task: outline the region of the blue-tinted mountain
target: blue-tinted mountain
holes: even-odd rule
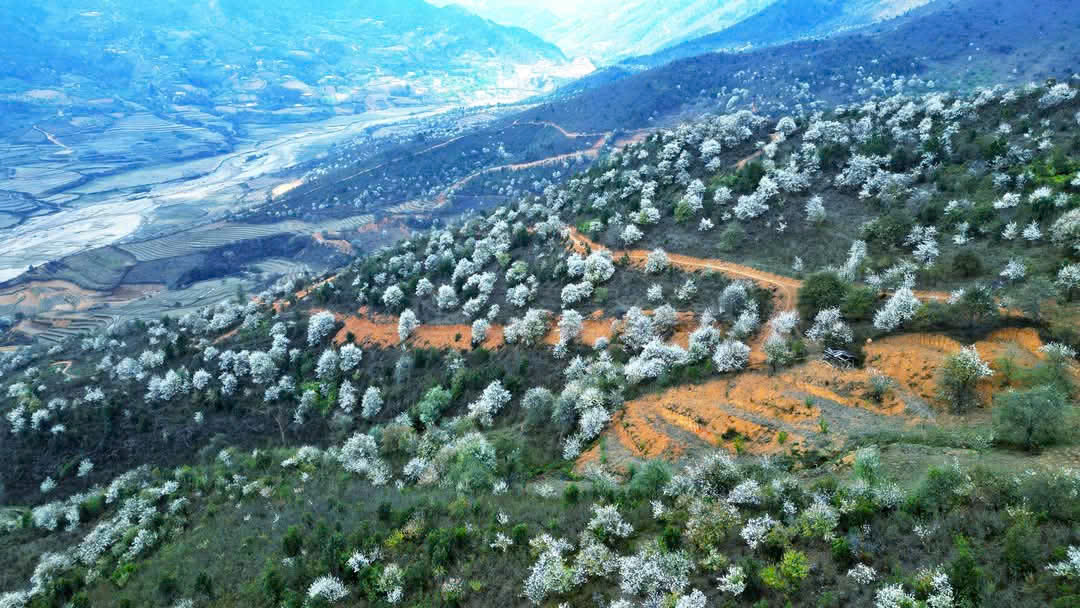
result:
[[[91,100],[111,99],[134,103],[167,113],[169,105],[179,103],[213,115],[228,114],[243,106],[248,113],[296,107],[377,106],[408,104],[432,99],[467,102],[478,91],[492,91],[498,86],[543,89],[541,69],[536,80],[522,83],[516,66],[537,64],[564,65],[567,60],[557,47],[522,29],[499,25],[455,7],[438,8],[420,0],[283,1],[262,3],[243,0],[165,0],[152,2],[59,0],[46,3],[4,3],[0,8],[0,35],[6,40],[0,58],[0,101],[6,102],[8,125],[13,115],[46,116],[77,108]]]
[[[571,84],[548,102],[529,110],[521,120],[553,120],[570,129],[602,128],[633,129],[655,125],[686,112],[722,111],[731,96],[755,104],[759,110],[789,111],[803,99],[811,98],[841,104],[873,94],[891,94],[896,76],[917,76],[945,90],[966,90],[977,86],[1012,85],[1072,78],[1080,58],[1080,3],[1068,0],[1032,0],[1022,3],[999,0],[955,0],[935,3],[903,17],[823,39],[809,39],[741,52],[717,52],[681,59],[644,72],[617,65]],[[872,91],[866,78],[873,77],[882,90]]]
[[[921,5],[926,4],[927,0],[778,0],[754,15],[720,31],[679,43],[647,56],[631,58],[621,62],[628,67],[655,67],[675,60],[713,52],[762,47],[809,37],[824,37],[898,16]]]

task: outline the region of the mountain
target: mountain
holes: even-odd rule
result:
[[[661,3],[650,0],[596,0],[562,13],[559,19],[537,18],[537,11],[519,0],[513,0],[509,4],[514,10],[507,11],[505,0],[463,0],[464,4],[477,13],[494,20],[524,27],[553,42],[569,55],[587,57],[594,62],[604,64],[611,63],[627,57],[652,53],[666,46],[723,29],[755,14],[776,0],[672,0]]]
[[[623,64],[632,67],[655,67],[675,60],[718,51],[754,48],[810,37],[823,37],[898,16],[928,3],[932,0],[778,0],[756,14],[729,27],[714,33],[674,45],[648,56],[623,60]]]
[[[598,63],[607,64],[672,48],[680,49],[672,53],[661,53],[651,65],[720,49],[751,44],[757,46],[795,39],[810,35],[826,35],[842,29],[863,25],[894,16],[926,3],[931,0],[677,0],[661,3],[645,0],[599,0],[557,14],[554,9],[516,0],[455,0],[470,10],[500,23],[524,27],[553,42],[570,55],[583,55]]]
[[[1003,1],[958,0],[930,5],[910,15],[823,39],[810,39],[742,52],[719,52],[681,59],[644,71],[616,65],[579,80],[521,116],[519,120],[556,121],[565,128],[579,130],[612,128],[630,130],[677,120],[683,114],[723,111],[733,98],[739,103],[751,102],[760,111],[787,113],[808,99],[844,103],[903,90],[904,82],[896,82],[897,76],[919,77],[933,87],[968,90],[973,87],[1069,79],[1080,59],[1080,41],[1074,35],[1080,25],[1080,4],[1067,0],[1033,0],[1022,5]]]
[[[501,78],[512,80],[518,66],[546,63],[556,66],[567,62],[559,48],[520,28],[501,26],[458,8],[438,8],[419,0],[338,2],[285,0],[271,3],[253,3],[236,0],[171,0],[142,4],[107,0],[103,2],[64,0],[26,8],[8,3],[0,10],[0,31],[11,51],[0,58],[0,91],[9,99],[31,104],[42,95],[26,99],[27,91],[46,90],[67,98],[117,97],[153,105],[182,97],[205,107],[253,103],[262,108],[278,108],[312,100],[328,106],[364,102],[371,94],[383,98],[466,98],[475,91],[499,87]]]

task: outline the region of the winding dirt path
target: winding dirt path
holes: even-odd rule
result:
[[[801,280],[769,272],[721,259],[711,258],[700,258],[668,252],[668,257],[672,265],[683,270],[691,271],[702,270],[713,270],[737,279],[747,279],[774,293],[774,308],[778,311],[792,310],[797,307],[798,293],[803,284]],[[579,232],[576,228],[569,227],[572,249],[583,254],[587,249],[593,251],[609,251],[614,259],[626,257],[637,266],[643,266],[650,252],[646,250],[637,249],[629,250],[612,250],[590,239]],[[949,293],[933,291],[914,291],[915,296],[922,300],[930,299],[943,301],[949,298]]]
[[[748,279],[773,292],[777,310],[793,310],[797,303],[797,293],[802,284],[800,280],[771,273],[720,259],[703,259],[681,254],[667,253],[672,265],[683,270],[693,271],[702,270],[713,270],[738,279]],[[570,238],[573,250],[583,254],[587,249],[594,251],[609,251],[614,259],[626,257],[637,266],[643,266],[650,252],[645,250],[612,250],[589,239],[574,228],[570,228]]]

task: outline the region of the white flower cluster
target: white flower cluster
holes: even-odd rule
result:
[[[654,544],[643,548],[633,555],[619,558],[620,591],[628,595],[638,595],[653,598],[671,593],[680,593],[689,583],[688,576],[692,568],[692,560],[682,551],[666,552]]]
[[[564,554],[572,550],[572,546],[566,540],[553,538],[548,533],[530,540],[530,547],[538,553],[537,560],[530,569],[529,576],[525,579],[523,595],[534,604],[540,605],[549,595],[563,593],[570,590],[572,586],[572,573],[565,563]]]
[[[771,518],[768,514],[748,520],[740,532],[740,535],[751,549],[755,549],[761,544],[768,533],[777,522]]]
[[[736,340],[729,339],[720,344],[713,355],[713,362],[717,371],[723,373],[739,371],[745,368],[749,362],[749,358],[751,350],[749,346]]]
[[[389,481],[391,473],[389,466],[379,457],[377,443],[373,437],[361,433],[357,433],[348,439],[337,454],[337,458],[347,471],[366,476],[373,485],[384,485]]]
[[[898,328],[905,322],[913,318],[921,304],[909,287],[902,287],[895,292],[886,302],[884,306],[875,313],[874,320],[874,327],[882,331],[891,332]]]
[[[315,314],[310,317],[308,325],[307,341],[309,347],[315,346],[322,342],[334,329],[336,322],[333,314],[329,312],[324,311]]]
[[[602,540],[611,537],[625,538],[633,534],[633,527],[622,518],[615,505],[592,505],[593,515],[586,528]]]
[[[815,317],[813,325],[806,333],[807,338],[812,342],[834,345],[843,344],[850,344],[853,340],[853,334],[851,328],[844,322],[839,308],[829,308],[819,311]]]
[[[478,399],[468,405],[469,417],[477,419],[482,426],[492,426],[493,418],[511,399],[511,393],[503,387],[501,382],[497,380],[487,386]]]
[[[1048,565],[1046,569],[1051,572],[1054,576],[1072,579],[1080,579],[1080,547],[1074,546],[1070,546],[1067,550],[1067,558],[1063,561]]]
[[[547,334],[551,316],[550,311],[539,309],[530,309],[523,318],[515,318],[505,327],[504,338],[506,342],[511,344],[520,343],[526,346],[534,345]]]
[[[318,578],[313,581],[309,587],[307,595],[310,599],[320,598],[328,602],[336,602],[345,598],[348,594],[348,590],[340,580],[331,575],[326,575]]]
[[[877,578],[877,574],[874,568],[861,563],[848,570],[847,576],[857,583],[863,585],[867,585],[873,582]]]
[[[738,596],[745,590],[746,584],[746,575],[742,567],[737,565],[730,565],[723,576],[718,581],[718,588],[721,592],[730,594],[734,596]]]

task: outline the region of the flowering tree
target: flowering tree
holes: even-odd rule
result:
[[[477,400],[469,404],[468,408],[469,416],[478,420],[481,425],[490,427],[493,423],[493,418],[503,406],[511,400],[511,394],[502,385],[500,381],[497,380],[488,385]]]
[[[338,353],[340,366],[341,371],[347,373],[355,369],[361,361],[363,356],[363,351],[358,347],[353,344],[347,344],[342,346]]]
[[[948,402],[956,412],[965,412],[977,403],[976,385],[982,379],[992,376],[993,372],[987,363],[982,360],[974,346],[966,346],[956,353],[946,357],[941,373],[940,388],[942,398]]]
[[[1054,243],[1072,250],[1074,252],[1080,252],[1080,209],[1074,209],[1062,215],[1053,225],[1051,229],[1051,236]]]
[[[875,313],[874,320],[874,326],[879,330],[890,332],[898,328],[905,322],[913,318],[921,304],[909,287],[902,287],[893,294],[882,308]]]
[[[427,277],[422,277],[417,283],[415,293],[417,297],[426,297],[432,294],[435,288],[433,283]]]
[[[1027,271],[1026,264],[1021,260],[1013,258],[1007,264],[1000,274],[1003,277],[1011,281],[1019,281],[1025,277]]]
[[[382,300],[386,307],[391,310],[396,310],[404,303],[405,295],[403,291],[399,286],[395,284],[387,288],[383,293]]]
[[[620,235],[620,238],[625,245],[631,245],[641,240],[644,236],[643,232],[638,227],[633,224],[627,224],[624,228]]]
[[[620,340],[634,351],[641,349],[656,336],[656,331],[653,325],[653,321],[638,307],[631,307],[624,316],[622,322],[622,331],[620,335]]]
[[[455,308],[458,304],[458,300],[457,295],[454,289],[451,285],[443,285],[439,287],[436,297],[436,303],[439,309],[444,310],[449,310]]]
[[[670,261],[666,253],[661,249],[655,249],[648,254],[645,264],[645,271],[651,274],[657,274],[666,271],[670,266]]]
[[[562,314],[558,322],[557,326],[559,330],[559,342],[563,344],[569,344],[576,340],[581,336],[583,329],[583,316],[578,312],[574,310],[563,310]]]
[[[273,359],[268,353],[257,351],[250,354],[248,358],[253,382],[260,385],[272,383],[275,378],[277,373],[277,366]]]
[[[819,311],[815,318],[812,326],[806,333],[808,339],[813,342],[822,344],[830,348],[843,348],[851,344],[853,337],[852,329],[844,322],[839,308],[829,308]]]
[[[513,318],[505,330],[504,337],[508,344],[521,343],[526,346],[534,345],[547,334],[551,316],[550,311],[539,309],[530,309],[523,318]]]
[[[592,253],[584,260],[583,271],[583,278],[593,284],[599,284],[607,281],[613,276],[615,269],[612,259],[611,253],[607,251],[597,251]]]
[[[405,342],[412,334],[420,324],[415,313],[410,309],[406,309],[399,315],[398,330],[398,334],[400,342]]]
[[[827,213],[821,196],[815,195],[808,200],[805,207],[806,219],[807,223],[814,225],[821,224],[826,218]]]
[[[722,373],[732,372],[742,370],[748,365],[751,348],[745,344],[736,340],[729,339],[720,344],[717,348],[713,356],[713,362],[717,370]]]
[[[471,326],[471,337],[470,342],[473,346],[477,346],[483,343],[487,338],[490,327],[490,322],[486,319],[476,319]]]
[[[363,395],[362,402],[362,408],[361,413],[364,418],[370,419],[377,415],[383,406],[383,399],[381,394],[381,390],[377,387],[372,386],[367,388]]]
[[[325,311],[314,315],[309,319],[307,339],[309,346],[315,346],[322,342],[335,328],[336,322],[333,314]]]
[[[348,379],[343,381],[338,390],[338,405],[346,414],[351,413],[358,400],[355,388]]]
[[[592,296],[593,290],[593,282],[584,281],[576,284],[572,283],[564,286],[561,293],[561,298],[563,306],[570,306],[587,299]]]
[[[316,366],[316,373],[318,378],[324,382],[329,382],[337,377],[339,365],[339,359],[336,351],[329,347],[321,354]]]
[[[1059,271],[1056,283],[1061,290],[1064,297],[1069,301],[1073,301],[1076,296],[1077,290],[1080,289],[1080,264],[1070,264],[1065,266]]]
[[[197,390],[204,390],[209,384],[212,378],[212,376],[204,369],[199,369],[192,375],[192,385]]]

